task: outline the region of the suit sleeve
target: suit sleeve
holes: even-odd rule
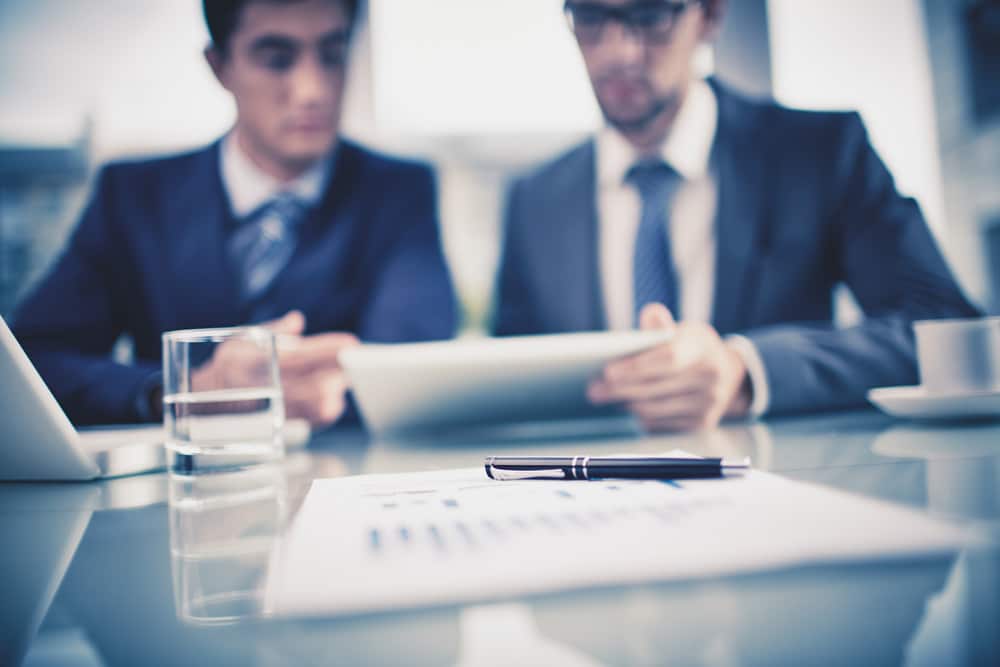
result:
[[[406,179],[401,178],[393,196],[386,199],[386,207],[381,217],[383,238],[391,239],[379,254],[372,290],[361,319],[359,334],[364,341],[389,343],[448,339],[455,335],[458,322],[456,298],[442,248],[439,230],[435,179],[432,171],[424,166],[406,171]]]
[[[111,360],[110,351],[125,327],[126,304],[122,290],[127,278],[122,272],[126,259],[122,240],[116,231],[114,216],[116,190],[114,169],[110,168],[100,173],[93,196],[61,256],[38,285],[19,306],[14,316],[14,332],[44,380],[70,419],[76,424],[126,423],[141,421],[140,397],[159,368],[154,364],[122,365]]]
[[[871,145],[859,116],[851,114],[843,124],[838,137],[827,219],[831,226],[832,246],[841,280],[848,286],[866,314],[862,324],[839,330],[832,325],[778,325],[745,333],[763,358],[770,395],[769,414],[864,406],[869,388],[917,384],[918,376],[912,326],[915,320],[954,317],[977,317],[981,313],[966,300],[951,274],[915,201],[898,194],[891,176]]]
[[[526,273],[520,263],[525,256],[520,247],[522,240],[519,227],[525,222],[520,214],[521,190],[520,182],[515,182],[508,192],[503,217],[503,235],[494,300],[494,308],[492,316],[492,333],[497,336],[510,336],[537,333],[531,325],[529,315],[531,299],[531,291],[524,279]]]

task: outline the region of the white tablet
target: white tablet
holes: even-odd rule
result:
[[[422,434],[449,429],[475,427],[514,422],[559,420],[620,414],[616,407],[593,407],[586,397],[586,385],[612,360],[640,352],[670,339],[671,333],[664,331],[629,331],[563,334],[505,338],[462,339],[454,341],[389,345],[364,345],[343,351],[339,357],[348,377],[363,418],[370,431],[381,435]]]

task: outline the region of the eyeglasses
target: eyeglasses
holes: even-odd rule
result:
[[[613,20],[630,29],[648,43],[662,43],[669,40],[677,20],[688,8],[701,2],[701,0],[648,0],[621,6],[610,6],[594,2],[567,0],[564,7],[564,11],[570,26],[579,41],[584,44],[596,44],[602,39],[606,25]]]

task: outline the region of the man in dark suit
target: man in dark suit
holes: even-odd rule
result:
[[[234,96],[238,115],[232,132],[207,148],[175,157],[108,166],[100,173],[92,200],[61,259],[15,314],[15,331],[50,388],[73,421],[79,424],[139,421],[159,418],[161,333],[168,330],[267,322],[287,338],[280,359],[287,414],[323,426],[336,420],[344,410],[345,383],[336,360],[340,349],[361,340],[391,342],[449,338],[457,327],[454,296],[439,242],[434,176],[428,167],[379,155],[338,137],[348,46],[357,8],[357,0],[304,0],[284,3],[261,0],[204,0],[204,10],[212,41],[205,54],[218,80]],[[122,365],[108,358],[114,342],[123,333],[133,338],[135,363]]]
[[[611,365],[588,389],[594,404],[623,403],[651,430],[682,430],[712,426],[723,418],[832,409],[864,404],[869,387],[915,384],[917,373],[911,323],[919,319],[978,315],[955,284],[915,202],[898,194],[890,174],[873,150],[858,114],[796,111],[742,97],[716,81],[693,77],[692,59],[698,45],[714,36],[724,10],[724,0],[567,0],[565,8],[607,125],[596,137],[515,183],[509,195],[495,326],[498,335],[629,328],[674,328],[673,341]],[[846,283],[866,315],[860,325],[838,330],[833,323],[833,290]]]

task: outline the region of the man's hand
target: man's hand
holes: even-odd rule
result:
[[[344,333],[332,333],[304,336],[305,318],[299,311],[291,311],[280,319],[264,324],[277,335],[278,361],[287,418],[304,418],[314,427],[325,427],[336,421],[342,414],[346,405],[347,382],[337,359],[340,350],[359,344],[357,337]],[[192,381],[197,389],[203,390],[247,385],[261,373],[263,364],[259,351],[240,341],[233,341],[220,345],[211,361],[193,375]]]
[[[673,329],[674,339],[652,349],[608,364],[602,377],[592,382],[588,389],[589,399],[596,404],[623,403],[649,431],[680,431],[714,427],[724,418],[742,417],[748,413],[751,400],[751,389],[746,367],[738,353],[723,341],[711,325],[696,323],[675,323],[669,311],[660,304],[650,304],[643,309],[640,316],[640,329]]]
[[[347,380],[337,360],[340,350],[360,344],[355,336],[345,333],[328,333],[302,337],[305,326],[304,316],[297,311],[292,311],[279,320],[269,325],[278,337],[278,357],[287,417],[306,419],[314,427],[325,427],[335,422],[342,415],[346,405]]]

